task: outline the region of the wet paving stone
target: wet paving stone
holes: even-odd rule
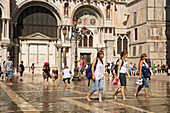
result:
[[[112,85],[113,80],[110,76],[109,80],[105,78],[103,88],[104,88],[103,95],[103,103],[98,103],[98,92],[91,96],[92,102],[87,102],[85,98],[89,92],[93,87],[93,83],[91,80],[91,84],[89,87],[87,86],[88,82],[84,76],[80,82],[71,82],[71,88],[67,90],[67,84],[65,89],[63,89],[62,80],[61,76],[57,81],[57,86],[53,87],[51,79],[50,79],[48,88],[43,86],[43,82],[42,75],[37,75],[32,78],[30,74],[25,74],[23,81],[19,81],[19,76],[14,76],[13,84],[6,87],[12,90],[11,91],[5,90],[5,86],[0,86],[0,113],[20,113],[24,112],[28,110],[32,113],[90,113],[154,113],[170,113],[170,82],[166,81],[153,80],[149,81],[150,88],[149,91],[149,98],[146,100],[145,95],[144,89],[141,91],[138,98],[134,97],[133,93],[134,94],[138,86],[135,84],[137,77],[127,78],[127,86],[125,90],[125,93],[127,100],[123,101],[121,94],[118,95],[118,99],[114,99],[112,95],[117,88],[119,88]],[[10,97],[12,91],[15,92],[14,96]],[[5,81],[1,81],[1,85],[5,85]]]

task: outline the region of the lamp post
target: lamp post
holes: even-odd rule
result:
[[[77,28],[77,19],[75,16],[73,20],[74,30],[73,28],[74,32],[73,30],[74,34],[74,36],[73,36],[75,40],[75,59],[74,63],[75,61],[74,75],[72,80],[75,81],[80,81],[79,77],[78,76],[78,63],[77,65],[78,61],[78,58],[77,60],[78,56],[78,49],[77,44],[78,46],[77,41],[79,40],[78,35],[79,37],[79,30]],[[63,35],[65,36],[67,34],[67,30],[65,26],[62,30],[63,30]],[[86,27],[83,27],[82,30],[82,34],[85,34],[86,32]]]

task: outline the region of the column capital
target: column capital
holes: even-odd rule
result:
[[[2,21],[6,21],[5,20],[9,21],[11,19],[9,18],[1,18]]]

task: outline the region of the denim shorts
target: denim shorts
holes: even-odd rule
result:
[[[122,73],[121,72],[119,77],[121,85],[122,86],[126,86],[126,74]]]
[[[13,70],[9,70],[10,71],[7,71],[6,78],[7,80],[9,76],[11,80],[13,76]]]

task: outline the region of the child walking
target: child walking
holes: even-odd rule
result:
[[[63,71],[62,70],[63,76],[63,89],[65,89],[65,83],[66,79],[68,83],[68,89],[70,89],[70,83],[71,75],[71,71],[68,67],[67,65]]]
[[[104,69],[103,60],[102,60],[104,56],[104,52],[102,51],[98,51],[97,56],[97,58],[93,61],[92,66],[92,71],[93,77],[92,77],[94,85],[94,88],[92,89],[91,90],[86,98],[88,102],[92,101],[90,98],[90,97],[93,93],[99,89],[99,102],[102,102],[103,85],[104,75]],[[95,66],[96,64],[96,70],[94,70]],[[97,65],[96,63],[97,61]]]
[[[134,62],[133,69],[133,75],[136,76],[137,72],[136,62],[135,64]]]
[[[55,69],[53,69],[52,72],[52,78],[53,86],[57,85],[56,84],[56,82],[55,82],[58,78],[58,74],[57,74]]]

